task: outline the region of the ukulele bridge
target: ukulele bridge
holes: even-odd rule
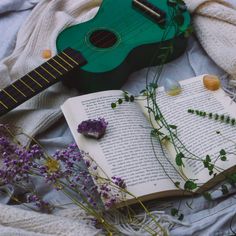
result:
[[[141,11],[143,14],[148,16],[153,20],[159,24],[161,24],[165,23],[166,17],[166,13],[162,10],[157,7],[148,1],[146,0],[133,0],[132,2],[132,6],[137,9]]]

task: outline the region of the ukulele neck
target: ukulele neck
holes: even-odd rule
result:
[[[5,114],[11,110],[39,93],[57,82],[63,79],[69,72],[86,64],[86,61],[83,57],[80,52],[77,51],[70,48],[68,48],[63,51],[43,64],[32,71],[20,79],[16,80],[16,81],[0,91],[0,116]]]

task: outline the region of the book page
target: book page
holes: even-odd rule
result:
[[[222,89],[215,91],[210,91],[205,88],[202,81],[203,76],[190,79],[181,82],[182,92],[176,96],[170,96],[166,94],[163,88],[159,88],[157,96],[157,102],[161,111],[169,124],[177,126],[177,131],[179,139],[182,141],[189,151],[204,159],[209,154],[212,160],[216,160],[221,149],[226,149],[224,150],[235,152],[235,144],[229,141],[228,139],[232,140],[236,140],[236,128],[231,125],[212,119],[204,118],[187,112],[188,109],[195,109],[209,113],[228,114],[231,118],[236,117],[236,105],[225,93]],[[188,178],[195,179],[197,178],[199,183],[203,183],[213,177],[208,175],[208,170],[204,167],[202,162],[191,160],[186,160],[185,165],[184,172]],[[227,155],[228,160],[224,162],[217,160],[216,165],[224,169],[226,169],[236,164],[236,158],[231,155]],[[175,154],[172,147],[172,151],[173,162],[175,162]],[[226,138],[224,138],[215,132],[220,131]]]
[[[66,101],[62,107],[63,112],[78,146],[83,150],[89,153],[92,157],[106,173],[109,177],[114,176],[119,176],[125,179],[127,185],[127,189],[136,196],[140,196],[160,191],[164,191],[176,188],[167,176],[167,174],[176,181],[181,181],[180,177],[178,173],[163,154],[161,147],[158,142],[154,142],[153,148],[150,137],[150,125],[138,106],[134,101],[133,103],[125,102],[114,109],[111,108],[111,103],[117,101],[118,98],[123,97],[122,91],[106,91],[72,98]],[[94,140],[83,136],[76,131],[78,124],[84,120],[91,119],[96,119],[100,117],[104,118],[108,123],[106,134],[99,140]],[[153,149],[155,150],[156,155],[155,157]]]

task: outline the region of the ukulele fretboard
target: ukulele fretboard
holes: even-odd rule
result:
[[[72,71],[72,70],[85,64],[86,62],[81,53],[70,48],[68,48],[63,51],[43,64],[5,88],[0,90],[0,117],[6,113],[24,102],[39,93],[62,79],[68,73]]]

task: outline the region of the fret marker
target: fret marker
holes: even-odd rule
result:
[[[63,65],[53,58],[51,59],[58,64],[60,66],[66,71],[68,71]]]
[[[63,75],[60,71],[48,62],[45,62],[56,71],[61,75]]]
[[[13,87],[20,93],[25,97],[27,96],[19,89],[13,84],[12,83],[12,87]]]
[[[42,69],[55,79],[57,79],[55,76],[42,66],[41,67]]]
[[[63,60],[65,59],[60,56],[58,54],[57,57],[58,57],[72,68],[73,68],[73,66],[65,60]]]
[[[1,90],[16,103],[17,103],[17,100],[13,97],[6,91],[3,89]]]
[[[32,77],[28,74],[27,75],[28,77],[35,82],[38,86],[42,88],[42,85],[39,83]]]
[[[1,101],[0,100],[0,104],[7,109],[9,108]]]
[[[30,86],[23,81],[24,80],[19,79],[20,83],[21,82],[33,92],[35,92]]]
[[[72,58],[64,52],[61,53],[66,56],[68,58],[73,62],[78,65],[80,64]]]
[[[43,79],[48,83],[50,82],[43,76],[41,74],[35,70],[33,71],[35,72]]]

